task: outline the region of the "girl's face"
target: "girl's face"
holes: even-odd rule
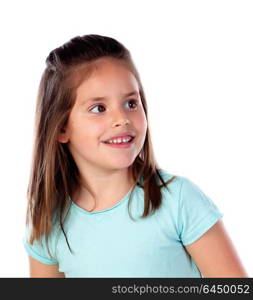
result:
[[[122,63],[118,62],[114,59],[103,58],[96,61],[96,67],[90,77],[79,86],[77,90],[75,103],[71,111],[65,132],[60,134],[59,141],[63,143],[67,143],[70,151],[79,169],[86,171],[94,170],[107,172],[112,170],[128,168],[134,161],[142,149],[146,135],[147,123],[139,92],[138,84],[134,76]],[[130,147],[126,148],[113,147],[106,144],[103,141],[127,131],[131,131],[135,134],[135,138]],[[91,99],[99,97],[105,98],[95,101]],[[130,96],[125,96],[133,92],[137,93]]]

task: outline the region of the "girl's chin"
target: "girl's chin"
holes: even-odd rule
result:
[[[105,165],[107,165],[105,166],[111,169],[124,169],[128,168],[133,164],[134,160],[135,159],[131,159],[127,160],[107,160]]]

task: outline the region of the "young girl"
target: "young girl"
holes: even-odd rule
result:
[[[158,167],[154,156],[148,122],[147,102],[138,72],[135,67],[129,51],[115,39],[98,35],[77,36],[50,53],[46,61],[46,68],[41,79],[37,103],[34,150],[30,181],[28,189],[28,203],[25,235],[23,241],[29,257],[30,277],[248,277],[224,228],[221,219],[223,215],[208,196],[186,177],[173,175]]]

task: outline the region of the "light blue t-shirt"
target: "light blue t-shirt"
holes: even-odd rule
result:
[[[45,264],[59,264],[59,272],[64,272],[66,277],[161,277],[165,278],[176,277],[202,277],[200,272],[192,258],[186,251],[184,246],[192,243],[198,239],[220,219],[223,215],[211,199],[201,191],[199,187],[187,178],[179,175],[167,186],[169,190],[162,187],[162,205],[154,214],[143,219],[139,218],[143,214],[144,202],[144,190],[136,185],[130,207],[131,215],[137,220],[133,221],[129,216],[127,207],[130,191],[115,205],[111,208],[96,212],[89,212],[81,208],[70,200],[70,210],[64,226],[73,255],[69,250],[63,232],[56,227],[50,235],[49,246],[53,259],[49,256],[44,239],[41,247],[36,240],[32,246],[28,242],[29,231],[27,228],[23,241],[26,250],[30,256]],[[174,175],[160,169],[163,179],[166,181]]]

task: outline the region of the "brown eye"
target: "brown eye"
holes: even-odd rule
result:
[[[97,104],[97,105],[90,109],[89,111],[94,112],[92,113],[98,114],[104,112],[104,110],[99,109],[99,108],[103,107],[103,109],[104,109],[104,105],[100,104]],[[136,109],[136,108],[138,105],[138,101],[134,99],[131,99],[127,101],[127,103],[131,103],[130,105],[130,109],[132,110]],[[98,112],[97,110],[97,112],[92,111],[96,108],[98,108]]]
[[[127,103],[134,103],[134,105],[133,109],[137,107],[137,102],[139,102],[133,99],[131,99],[127,101],[129,102]]]
[[[94,108],[98,107],[102,108],[100,107],[105,107],[103,105],[99,104],[95,106],[90,110],[91,112]],[[100,109],[99,112],[101,112]],[[103,112],[103,111],[102,110],[102,112]]]

